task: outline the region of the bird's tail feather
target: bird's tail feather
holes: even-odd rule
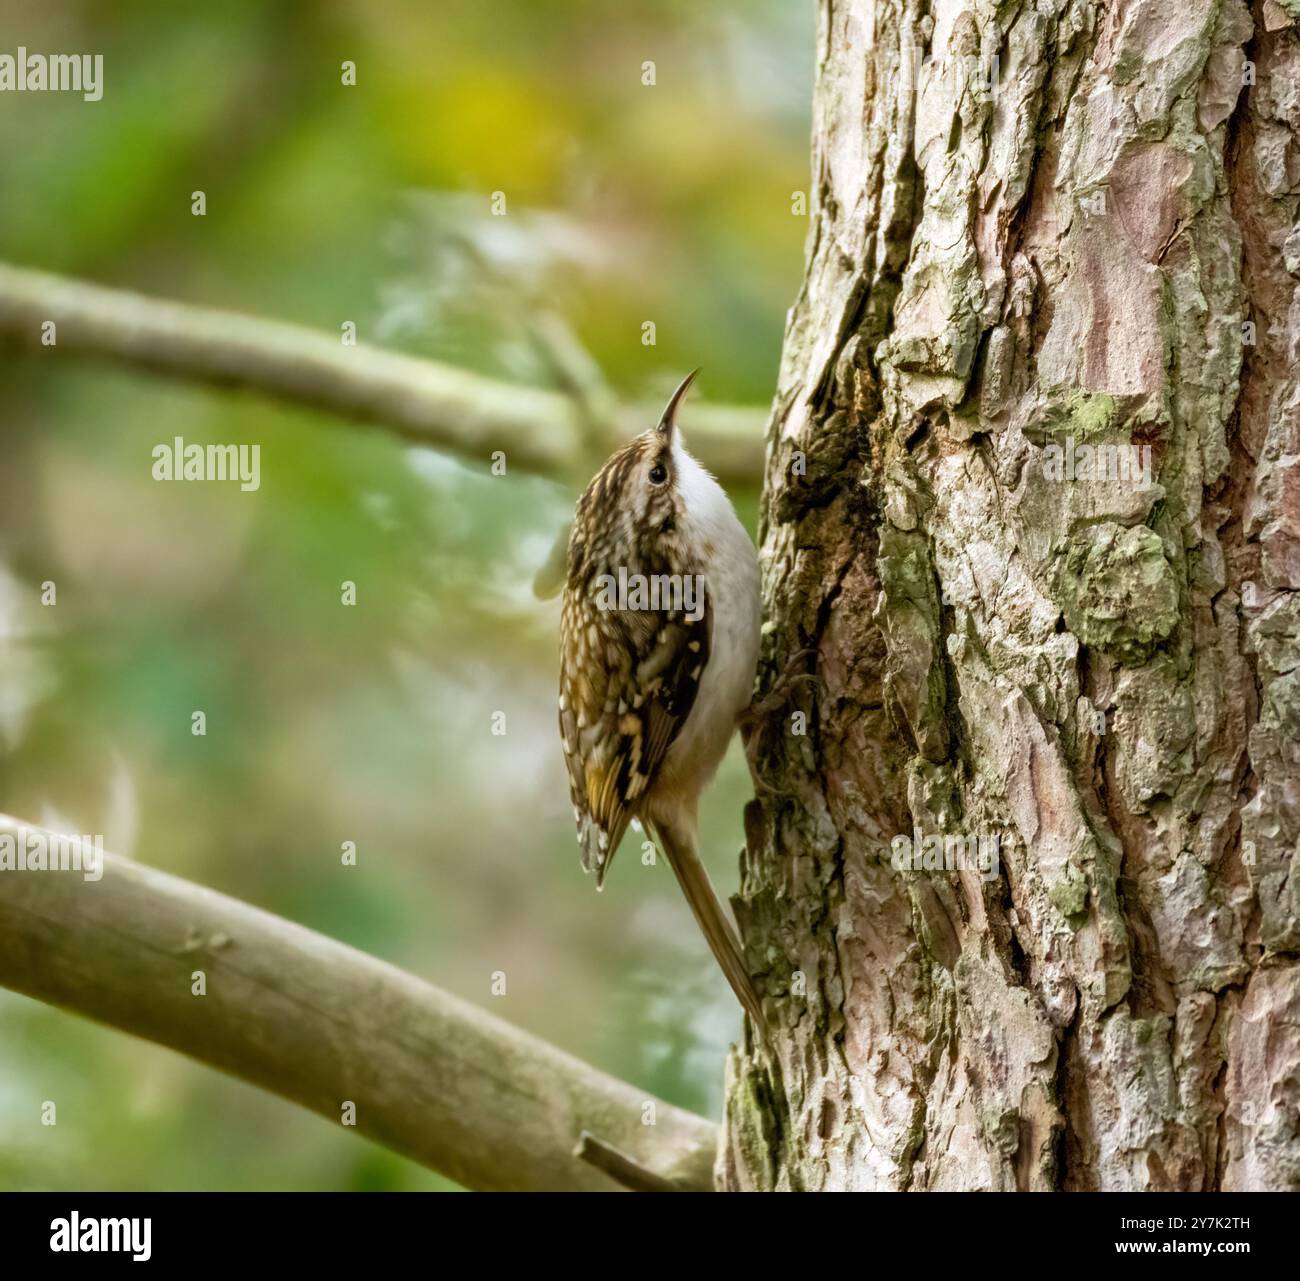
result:
[[[700,859],[692,838],[666,825],[655,825],[654,832],[713,954],[743,1008],[748,1012],[760,1037],[766,1033],[761,1002],[745,963],[739,939]]]

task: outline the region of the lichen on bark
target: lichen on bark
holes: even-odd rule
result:
[[[738,919],[777,1026],[767,1049],[750,1043],[733,1053],[719,1180],[724,1186],[794,1188],[1300,1188],[1300,786],[1300,438],[1300,232],[1300,26],[1293,10],[1272,0],[1139,0],[1121,7],[1080,0],[823,0],[819,32],[811,223],[805,281],[789,320],[769,442],[763,545],[767,677],[812,646],[821,685],[799,693],[809,730],[760,736],[762,791],[748,812]],[[898,870],[892,843],[937,834],[998,837],[998,869]]]

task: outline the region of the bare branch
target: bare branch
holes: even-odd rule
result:
[[[582,1132],[597,1134],[654,1178],[687,1190],[709,1190],[717,1131],[711,1122],[658,1100],[377,959],[278,917],[165,873],[105,853],[102,880],[89,881],[76,871],[0,870],[0,984],[185,1053],[340,1122],[346,1102],[354,1104],[357,1131],[475,1190],[613,1190],[619,1185],[602,1169],[574,1154]],[[42,831],[0,814],[0,848],[23,849]],[[205,973],[206,995],[192,995],[194,971]]]
[[[337,337],[292,324],[154,298],[0,263],[0,341],[54,359],[66,353],[98,357],[181,379],[257,392],[345,417],[380,424],[405,439],[487,463],[495,450],[504,450],[509,466],[563,478],[581,477],[608,452],[656,421],[661,406],[620,406],[598,440],[588,443],[582,405],[563,393],[506,384],[446,365],[361,344],[347,348]],[[725,482],[757,485],[761,477],[765,410],[694,403],[685,414],[685,427],[693,453]],[[42,346],[42,327],[51,320],[56,325],[56,345]]]
[[[603,1171],[628,1190],[642,1192],[675,1192],[683,1190],[673,1182],[646,1169],[624,1153],[585,1131],[581,1134],[574,1155]]]

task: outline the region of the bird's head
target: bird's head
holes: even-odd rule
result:
[[[699,369],[688,374],[670,397],[656,425],[613,454],[589,484],[578,504],[569,552],[569,577],[582,579],[592,566],[626,565],[630,567],[672,558],[685,510],[685,496],[680,482],[688,469],[699,467],[685,452],[677,425],[678,410]]]

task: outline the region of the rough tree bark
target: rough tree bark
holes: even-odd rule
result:
[[[804,647],[815,647],[821,684],[804,691],[802,714],[762,733],[758,767],[770,787],[748,810],[739,914],[749,953],[783,1028],[770,1054],[750,1044],[732,1055],[720,1183],[737,1188],[1300,1189],[1300,396],[1300,0],[933,0],[824,0],[819,33],[810,236],[805,284],[791,313],[769,441],[763,539],[769,676]],[[895,837],[996,835],[998,872],[897,869]],[[1153,484],[1049,466],[1083,444],[1122,446],[1111,458],[1151,458]]]

